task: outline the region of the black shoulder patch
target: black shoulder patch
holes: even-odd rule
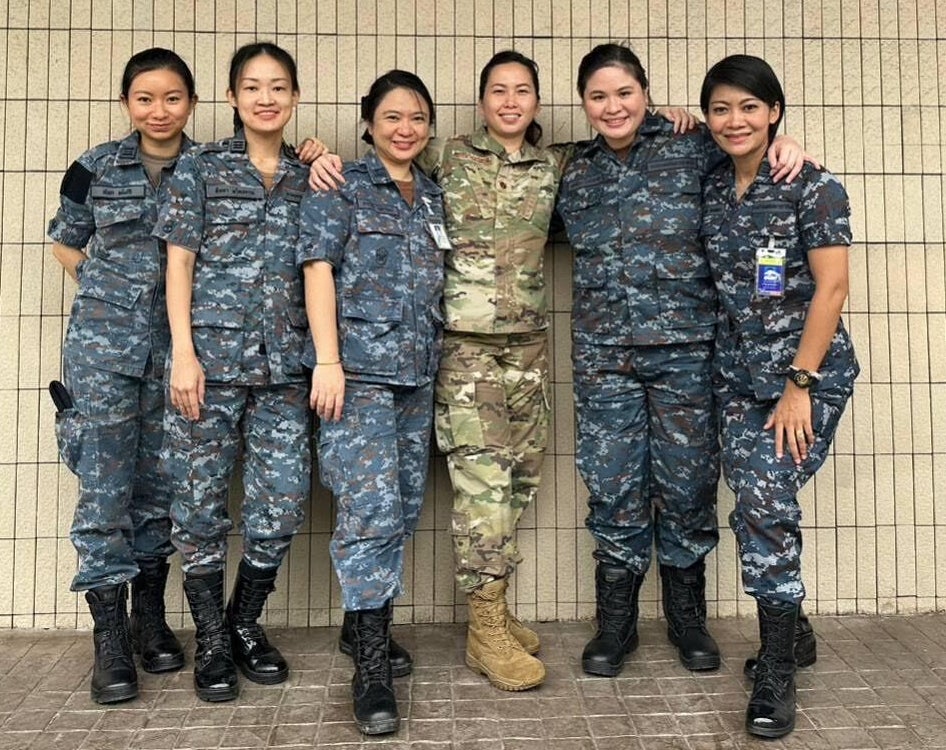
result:
[[[60,189],[60,194],[81,205],[85,202],[94,174],[76,160],[68,169],[63,178]]]

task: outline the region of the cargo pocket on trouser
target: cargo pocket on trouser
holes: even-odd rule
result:
[[[67,467],[75,475],[80,476],[80,468],[83,456],[86,452],[85,442],[88,432],[86,420],[74,407],[55,414],[55,432],[60,456]]]
[[[459,377],[466,374],[440,370],[435,389],[435,426],[438,449],[448,454],[458,449],[468,447],[483,447],[486,441],[476,402],[476,383],[463,380]]]

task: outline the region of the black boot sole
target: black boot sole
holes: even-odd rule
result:
[[[239,696],[239,687],[235,686],[231,688],[215,688],[199,689],[195,687],[195,691],[198,698],[203,701],[212,703],[229,701],[234,700]]]
[[[244,677],[252,682],[257,684],[270,685],[279,684],[287,680],[289,673],[289,669],[287,668],[278,672],[255,672],[251,670],[243,664],[238,662],[237,665]]]
[[[366,735],[377,735],[394,733],[398,731],[400,723],[400,717],[394,717],[394,718],[382,721],[368,722],[361,722],[356,719],[354,720],[360,732]]]
[[[710,671],[719,670],[721,663],[720,656],[710,654],[687,658],[681,653],[679,657],[682,664],[688,671]]]
[[[775,727],[771,728],[752,725],[748,721],[746,724],[746,731],[752,735],[769,739],[779,738],[789,734],[795,729],[795,723],[793,720],[790,725],[782,727]]]
[[[392,677],[397,678],[404,677],[410,675],[412,671],[413,662],[403,663],[396,663],[392,661],[391,666]],[[353,658],[353,650],[350,644],[340,639],[338,643],[339,651],[348,657]]]
[[[110,686],[96,690],[90,690],[92,700],[99,704],[110,704],[128,701],[137,698],[138,694],[138,689],[137,684],[128,683],[115,686]]]
[[[184,653],[177,655],[169,655],[156,658],[147,661],[141,658],[141,666],[144,672],[155,674],[180,670],[184,665]]]

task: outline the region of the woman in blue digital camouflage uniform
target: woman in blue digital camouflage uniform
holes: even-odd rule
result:
[[[167,476],[172,485],[172,540],[183,557],[184,587],[197,630],[194,681],[198,697],[210,701],[230,700],[238,695],[237,665],[248,679],[265,684],[281,683],[288,675],[288,664],[257,623],[293,536],[302,523],[310,473],[308,390],[301,360],[307,332],[302,283],[294,261],[299,212],[307,171],[282,138],[300,96],[295,65],[291,55],[271,43],[254,43],[237,49],[231,61],[228,94],[237,129],[234,137],[194,148],[177,163],[154,233],[168,243],[167,296],[172,345],[169,367],[164,457]],[[225,618],[223,600],[226,537],[233,525],[227,513],[228,491],[241,440],[243,444],[242,556]]]
[[[756,598],[761,642],[746,719],[747,731],[762,737],[779,737],[793,731],[795,716],[796,627],[805,591],[801,575],[801,513],[796,494],[823,464],[859,370],[851,341],[839,316],[848,293],[848,247],[851,242],[848,198],[842,185],[829,173],[806,164],[794,183],[775,182],[764,157],[786,108],[783,90],[771,67],[760,58],[739,54],[720,61],[706,75],[699,100],[714,140],[730,158],[705,180],[702,232],[720,304],[714,372],[722,428],[722,463],[725,479],[737,498],[729,521],[739,544],[744,591]]]
[[[320,418],[318,450],[321,479],[337,499],[337,520],[330,551],[342,591],[345,616],[342,641],[354,658],[355,672],[352,687],[354,718],[360,730],[369,735],[397,731],[399,716],[392,683],[392,656],[403,675],[411,669],[410,656],[389,639],[394,599],[401,593],[404,545],[415,530],[421,509],[428,467],[434,382],[441,349],[444,251],[448,248],[441,189],[412,164],[426,145],[435,116],[433,102],[423,82],[412,73],[393,69],[375,81],[361,103],[362,120],[367,126],[363,139],[374,147],[366,156],[344,167],[345,182],[338,191],[309,193],[304,200],[298,257],[305,279],[307,309],[314,348],[310,404]]]
[[[716,297],[699,234],[701,181],[723,157],[704,128],[677,135],[670,124],[651,114],[647,75],[638,57],[625,45],[601,44],[584,56],[578,69],[578,88],[585,114],[598,137],[578,148],[562,179],[558,208],[574,251],[572,330],[578,468],[589,490],[587,526],[595,539],[597,631],[581,655],[585,672],[611,677],[620,673],[627,653],[637,647],[638,594],[656,545],[669,638],[677,647],[681,663],[690,670],[713,670],[720,665],[719,649],[706,627],[705,557],[718,543],[715,500],[719,473],[717,434],[711,379]],[[801,150],[790,142],[782,155],[789,177],[801,167]]]
[[[71,535],[80,559],[72,590],[84,591],[94,619],[95,662],[90,690],[94,701],[107,704],[136,697],[138,680],[130,648],[140,652],[142,668],[149,672],[173,671],[183,666],[182,648],[164,620],[164,592],[173,545],[170,541],[169,494],[158,469],[164,400],[162,380],[169,339],[164,288],[165,255],[162,244],[152,236],[162,179],[173,170],[179,154],[191,145],[183,130],[197,101],[192,74],[182,59],[169,49],[153,48],[135,54],[124,67],[120,99],[130,119],[133,131],[123,139],[101,144],[82,155],[69,169],[62,182],[59,210],[48,226],[55,256],[78,285],[63,349],[64,381],[74,404],[57,415],[57,434],[65,463],[79,478],[79,493]],[[127,615],[127,581],[132,581],[131,624]]]

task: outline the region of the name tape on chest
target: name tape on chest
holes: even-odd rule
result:
[[[252,200],[261,200],[265,198],[265,189],[261,186],[240,186],[216,184],[209,184],[205,186],[205,194],[207,198],[234,198]]]
[[[145,185],[114,186],[94,185],[88,190],[92,198],[115,199],[129,199],[144,198],[147,192]]]

